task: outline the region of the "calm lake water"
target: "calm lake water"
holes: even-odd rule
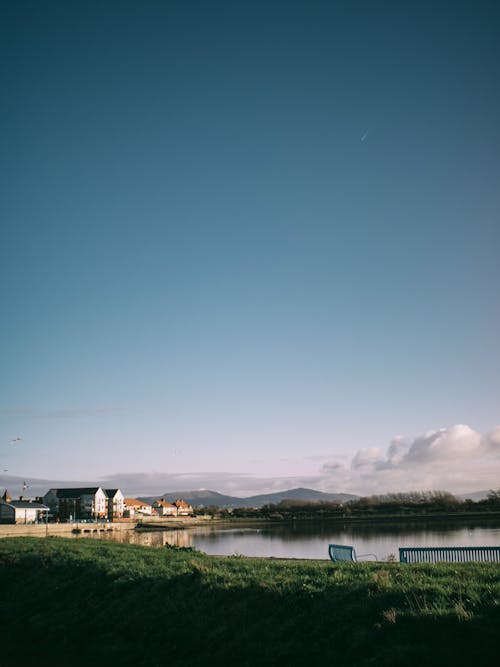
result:
[[[500,519],[492,521],[483,521],[407,523],[351,524],[304,522],[293,524],[273,524],[261,526],[225,528],[195,527],[191,529],[148,532],[129,531],[113,538],[121,541],[153,546],[171,545],[195,548],[212,555],[236,555],[317,559],[328,559],[328,543],[353,545],[358,554],[374,553],[380,561],[393,556],[398,557],[398,546],[500,546]]]

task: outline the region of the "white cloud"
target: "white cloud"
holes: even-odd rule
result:
[[[329,483],[342,484],[342,490],[361,494],[380,493],[413,489],[439,489],[459,493],[498,487],[500,483],[500,425],[484,436],[467,425],[458,424],[447,428],[440,428],[412,438],[397,436],[390,443],[385,452],[375,447],[361,449],[353,456],[350,468],[345,475],[339,477],[337,468],[330,463],[325,463],[320,471],[324,477],[320,483],[323,488]]]
[[[385,463],[385,467],[390,468],[398,466],[403,460],[407,454],[410,447],[410,442],[402,436],[396,436],[391,442],[387,451],[387,455]]]
[[[119,473],[102,478],[75,482],[28,478],[31,495],[42,495],[52,486],[88,486],[99,485],[110,488],[120,487],[129,495],[160,495],[169,492],[203,488],[242,497],[299,487],[307,487],[329,492],[343,492],[363,495],[410,490],[447,490],[458,494],[500,487],[500,425],[483,435],[466,425],[458,425],[439,429],[411,438],[396,436],[385,449],[377,447],[361,448],[350,460],[338,455],[325,461],[316,472],[310,470],[311,459],[319,465],[324,457],[308,456],[297,462],[297,469],[302,469],[303,474],[259,476],[255,474],[231,472]],[[25,477],[0,475],[0,487],[7,487],[14,495],[19,492]]]
[[[497,426],[494,430],[487,434],[484,439],[485,441],[485,446],[489,449],[495,452],[500,453],[500,426]]]
[[[417,437],[410,446],[408,451],[400,463],[411,462],[421,463],[430,462],[445,462],[459,458],[468,458],[479,454],[481,449],[481,435],[466,425],[459,424],[447,429],[443,428],[436,431],[432,431],[422,436]]]
[[[382,451],[378,448],[365,448],[358,451],[352,460],[351,467],[354,469],[361,469],[375,465],[383,460]]]

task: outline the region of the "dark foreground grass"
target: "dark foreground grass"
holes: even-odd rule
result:
[[[402,566],[398,564],[355,564],[240,558],[218,558],[184,550],[158,549],[92,540],[17,538],[0,540],[0,666],[74,667],[100,665],[148,667],[207,665],[305,665],[396,665],[409,666],[498,665],[500,652],[500,566],[492,564]]]

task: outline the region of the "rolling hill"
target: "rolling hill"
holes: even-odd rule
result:
[[[222,508],[235,507],[253,507],[257,508],[267,504],[277,504],[283,500],[302,500],[308,502],[348,501],[358,497],[354,495],[342,493],[327,493],[305,488],[297,488],[273,493],[257,495],[243,498],[225,495],[212,490],[167,491],[160,496],[170,501],[180,497],[193,506],[205,506],[214,505]],[[142,497],[140,499],[151,504],[159,496]]]

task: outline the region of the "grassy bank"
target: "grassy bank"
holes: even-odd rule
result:
[[[114,664],[153,667],[167,665],[406,665],[497,665],[500,621],[500,566],[492,564],[401,566],[397,564],[333,564],[329,562],[286,561],[244,558],[216,558],[190,551],[151,548],[100,541],[22,538],[0,540],[0,667],[27,666],[78,667],[112,659]]]

